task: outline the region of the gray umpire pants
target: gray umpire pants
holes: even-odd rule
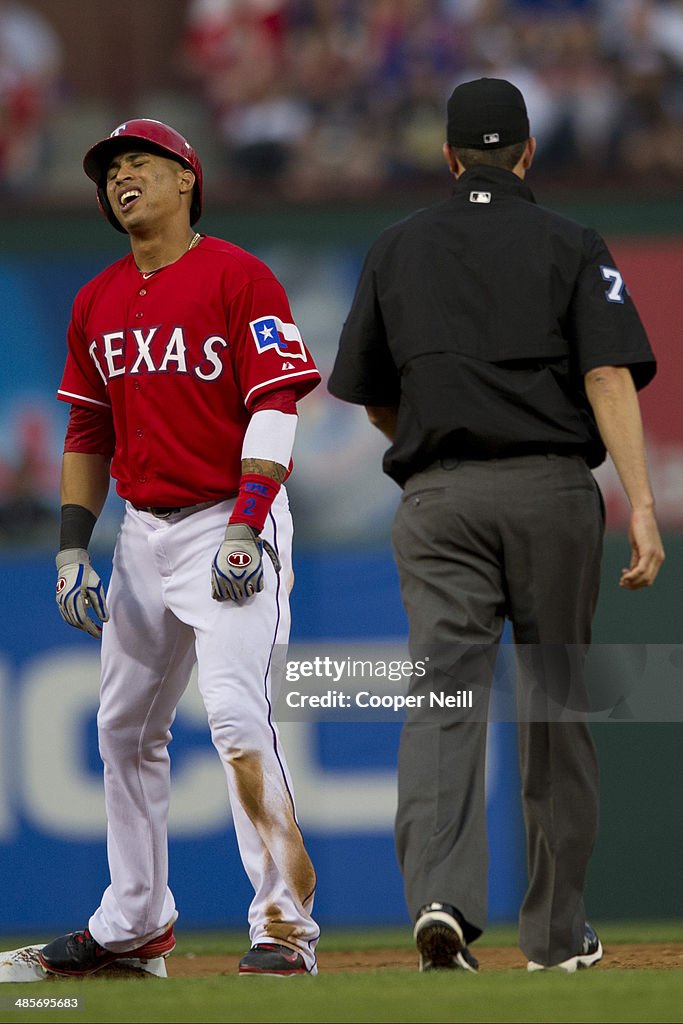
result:
[[[598,595],[604,515],[599,489],[584,461],[576,456],[536,455],[484,461],[443,461],[409,479],[397,513],[392,536],[404,605],[409,619],[411,656],[431,654],[428,678],[411,680],[412,692],[473,690],[473,709],[411,710],[401,735],[396,843],[409,911],[414,918],[422,905],[436,900],[457,907],[465,919],[465,941],[476,939],[486,925],[488,857],[485,809],[486,718],[495,656],[506,617],[512,621],[517,657],[517,718],[523,806],[527,835],[528,887],[520,913],[520,946],[527,958],[549,966],[580,952],[586,916],[583,899],[588,862],[596,839],[598,812],[598,767],[590,731],[580,714],[558,722],[557,701],[570,692],[573,709],[582,703],[582,660],[590,643],[592,619]]]

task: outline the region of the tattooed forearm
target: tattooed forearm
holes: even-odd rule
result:
[[[250,458],[241,460],[242,474],[258,474],[269,477],[274,480],[280,485],[285,478],[287,472],[286,468],[278,463],[268,460]]]

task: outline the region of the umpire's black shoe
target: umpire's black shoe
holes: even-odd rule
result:
[[[93,938],[88,929],[68,934],[57,938],[43,947],[38,954],[38,958],[44,969],[53,974],[69,976],[87,976],[119,960],[128,959],[149,960],[167,956],[176,945],[172,926],[163,934],[132,950],[118,953],[110,951],[103,947]]]
[[[419,970],[423,972],[441,969],[458,969],[476,973],[479,967],[478,961],[474,958],[467,947],[464,937],[462,915],[451,905],[433,902],[422,907],[418,913],[413,934],[415,939],[419,955]]]
[[[534,972],[548,970],[559,970],[569,973],[573,973],[580,969],[591,967],[603,958],[603,948],[597,934],[590,924],[586,922],[584,930],[584,937],[581,951],[573,957],[554,965],[546,966],[531,960],[527,965],[527,971]]]
[[[266,942],[256,944],[241,959],[239,965],[239,975],[279,976],[283,977],[306,974],[307,970],[302,955],[289,947],[275,943]]]

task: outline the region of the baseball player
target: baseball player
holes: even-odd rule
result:
[[[320,375],[297,330],[282,286],[262,262],[233,244],[194,231],[202,206],[202,169],[196,152],[176,130],[154,120],[138,119],[123,124],[87,152],[83,168],[96,185],[100,208],[114,228],[129,235],[131,251],[84,286],[76,297],[68,333],[68,355],[58,398],[71,404],[62,471],[62,515],[57,588],[57,605],[67,623],[102,639],[102,670],[98,733],[104,773],[111,883],[85,929],[52,940],[41,952],[41,965],[54,974],[86,975],[122,957],[151,958],[168,954],[174,947],[175,902],[167,883],[167,818],[170,786],[169,731],[195,659],[212,739],[224,767],[241,858],[255,891],[249,914],[251,948],[239,963],[241,974],[316,974],[315,949],[319,931],[311,915],[316,880],[296,819],[290,778],[270,708],[274,648],[288,643],[292,528],[285,487],[296,427],[296,403],[319,383]],[[110,472],[126,505],[107,596],[86,549],[108,491]]]

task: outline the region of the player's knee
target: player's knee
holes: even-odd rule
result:
[[[104,763],[113,763],[120,766],[126,760],[145,760],[157,756],[159,751],[167,746],[172,736],[166,727],[152,726],[147,722],[132,717],[128,709],[118,711],[105,713],[101,709],[98,715],[98,743],[100,755]]]
[[[255,735],[255,726],[254,722],[247,723],[233,718],[225,718],[210,720],[210,728],[212,741],[221,759],[227,763],[231,763],[235,760],[245,756],[251,751],[259,750]]]

